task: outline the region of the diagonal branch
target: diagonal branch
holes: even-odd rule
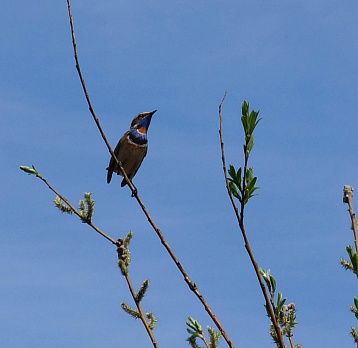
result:
[[[253,266],[261,289],[266,303],[266,307],[268,311],[271,320],[274,326],[281,348],[284,348],[285,346],[279,325],[270,302],[270,298],[268,294],[264,283],[260,274],[260,269],[257,263],[250,245],[246,231],[244,223],[244,210],[245,202],[243,198],[242,200],[240,210],[236,205],[231,191],[229,187],[229,181],[227,175],[227,171],[226,160],[225,156],[223,135],[222,126],[223,119],[222,114],[222,106],[224,102],[226,95],[226,91],[219,105],[219,133],[221,148],[221,154],[224,174],[227,191],[235,213],[245,243],[245,247],[248,253],[250,259]],[[245,156],[243,180],[243,185],[242,192],[245,192],[246,178],[246,174],[248,162],[248,152],[246,151],[247,143],[244,147]]]
[[[125,179],[127,184],[131,190],[133,195],[137,192],[135,187],[129,179],[123,168],[121,164],[116,157],[108,141],[102,128],[99,120],[94,110],[85,82],[80,66],[78,56],[76,39],[75,35],[74,24],[70,2],[70,0],[67,0],[68,11],[70,23],[71,30],[71,34],[75,60],[76,64],[76,69],[78,73],[84,94],[91,114],[104,141],[106,145],[109,152],[117,164],[122,174]]]
[[[111,155],[115,160],[128,185],[132,192],[132,196],[134,196],[146,216],[148,221],[155,231],[163,245],[183,276],[185,281],[200,301],[211,318],[226,341],[230,348],[234,348],[234,346],[220,322],[198,289],[196,285],[190,278],[170,247],[160,230],[156,225],[138,194],[137,190],[128,177],[120,163],[116,157],[103,131],[99,121],[94,111],[84,79],[81,70],[78,57],[77,47],[75,35],[73,18],[70,4],[70,0],[67,0],[71,31],[76,67],[81,83],[89,108],[91,114],[104,141]]]
[[[90,221],[84,221],[83,218],[74,206],[63,196],[55,190],[52,186],[46,179],[41,176],[36,176],[40,179],[47,185],[49,189],[57,195],[62,201],[66,203],[66,205],[70,208],[72,212],[80,218],[83,222],[87,224],[91,227],[98,233],[108,240],[113,244],[117,245],[117,241],[112,238],[106,234],[96,226]]]

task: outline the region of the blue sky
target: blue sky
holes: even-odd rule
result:
[[[358,3],[354,1],[142,1],[88,1],[72,2],[81,65],[95,110],[113,147],[138,112],[158,109],[149,130],[149,153],[134,180],[143,200],[176,254],[211,306],[235,344],[240,347],[272,347],[262,297],[226,194],[222,172],[218,134],[218,106],[225,90],[228,94],[223,109],[227,161],[239,166],[242,162],[241,102],[246,99],[262,118],[256,132],[256,143],[251,159],[261,189],[247,207],[246,224],[252,246],[261,267],[271,269],[284,296],[297,305],[298,326],[293,339],[305,347],[347,347],[353,344],[348,333],[355,321],[348,309],[358,292],[355,277],[340,268],[339,259],[345,256],[345,246],[353,243],[349,217],[342,200],[343,184],[357,186],[357,119]],[[185,347],[186,334],[185,320],[190,314],[204,325],[214,325],[185,283],[127,189],[121,187],[119,177],[106,184],[106,170],[109,154],[90,116],[75,69],[65,0],[56,2],[36,1],[3,2],[0,29],[1,50],[0,123],[2,154],[0,260],[2,279],[0,290],[0,345],[4,347],[150,347],[150,342],[140,323],[128,317],[118,306],[122,301],[131,302],[127,288],[117,268],[115,248],[74,217],[63,215],[52,206],[53,195],[40,181],[21,172],[18,166],[34,164],[59,192],[76,204],[86,190],[92,192],[97,204],[94,223],[115,239],[133,230],[131,275],[136,288],[148,277],[152,283],[143,303],[145,311],[153,311],[159,320],[155,334],[160,347]]]

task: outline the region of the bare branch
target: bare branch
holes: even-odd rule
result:
[[[345,184],[344,189],[343,202],[348,204],[348,211],[350,215],[352,227],[351,228],[353,231],[354,236],[354,240],[356,252],[358,252],[358,244],[357,219],[353,209],[353,203],[352,201],[354,189],[352,186],[346,185]]]
[[[68,11],[70,23],[72,40],[75,61],[76,63],[76,67],[80,80],[85,97],[91,114],[104,141],[106,145],[109,152],[116,162],[122,174],[125,179],[128,186],[131,190],[133,195],[135,194],[137,190],[133,184],[128,177],[121,164],[116,157],[107,139],[92,105],[82,72],[80,67],[78,55],[77,46],[75,34],[73,17],[70,2],[70,0],[67,0]]]

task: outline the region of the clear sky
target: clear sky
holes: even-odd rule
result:
[[[353,347],[348,330],[357,323],[348,309],[358,292],[356,278],[339,266],[340,257],[346,257],[345,246],[353,243],[347,207],[341,202],[344,183],[358,187],[357,141],[358,1],[301,0],[283,1],[112,1],[72,0],[80,60],[94,107],[111,144],[115,146],[137,113],[157,109],[150,126],[148,155],[134,180],[140,195],[174,251],[238,347],[272,347],[263,301],[226,193],[222,171],[218,133],[218,105],[226,90],[227,96],[223,109],[224,132],[228,161],[238,167],[242,162],[241,102],[246,99],[262,118],[257,130],[251,160],[261,190],[247,205],[246,224],[250,240],[260,266],[274,273],[278,288],[290,302],[296,303],[298,326],[293,339],[306,347]],[[127,287],[117,267],[115,247],[72,216],[61,214],[52,203],[54,196],[41,181],[20,171],[18,166],[34,164],[59,192],[76,204],[86,190],[92,192],[97,205],[93,222],[114,238],[123,237],[129,230],[133,230],[131,275],[136,288],[148,277],[152,284],[142,304],[145,311],[153,311],[159,321],[155,334],[161,347],[186,347],[186,316],[197,318],[203,326],[213,324],[185,283],[127,188],[120,188],[120,178],[116,177],[107,185],[106,176],[109,154],[90,116],[76,72],[72,50],[66,1],[20,1],[3,1],[0,25],[0,101],[1,162],[0,347],[151,347],[150,342],[140,322],[129,317],[119,308],[122,301],[132,304]]]

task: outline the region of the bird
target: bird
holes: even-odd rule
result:
[[[133,119],[129,130],[121,137],[113,152],[131,181],[140,167],[143,160],[147,153],[148,146],[147,133],[152,117],[157,110],[150,112],[141,112]],[[113,157],[111,157],[107,171],[107,183],[110,183],[114,172],[122,176],[120,169]],[[124,178],[121,183],[121,187],[125,186],[127,183]]]

